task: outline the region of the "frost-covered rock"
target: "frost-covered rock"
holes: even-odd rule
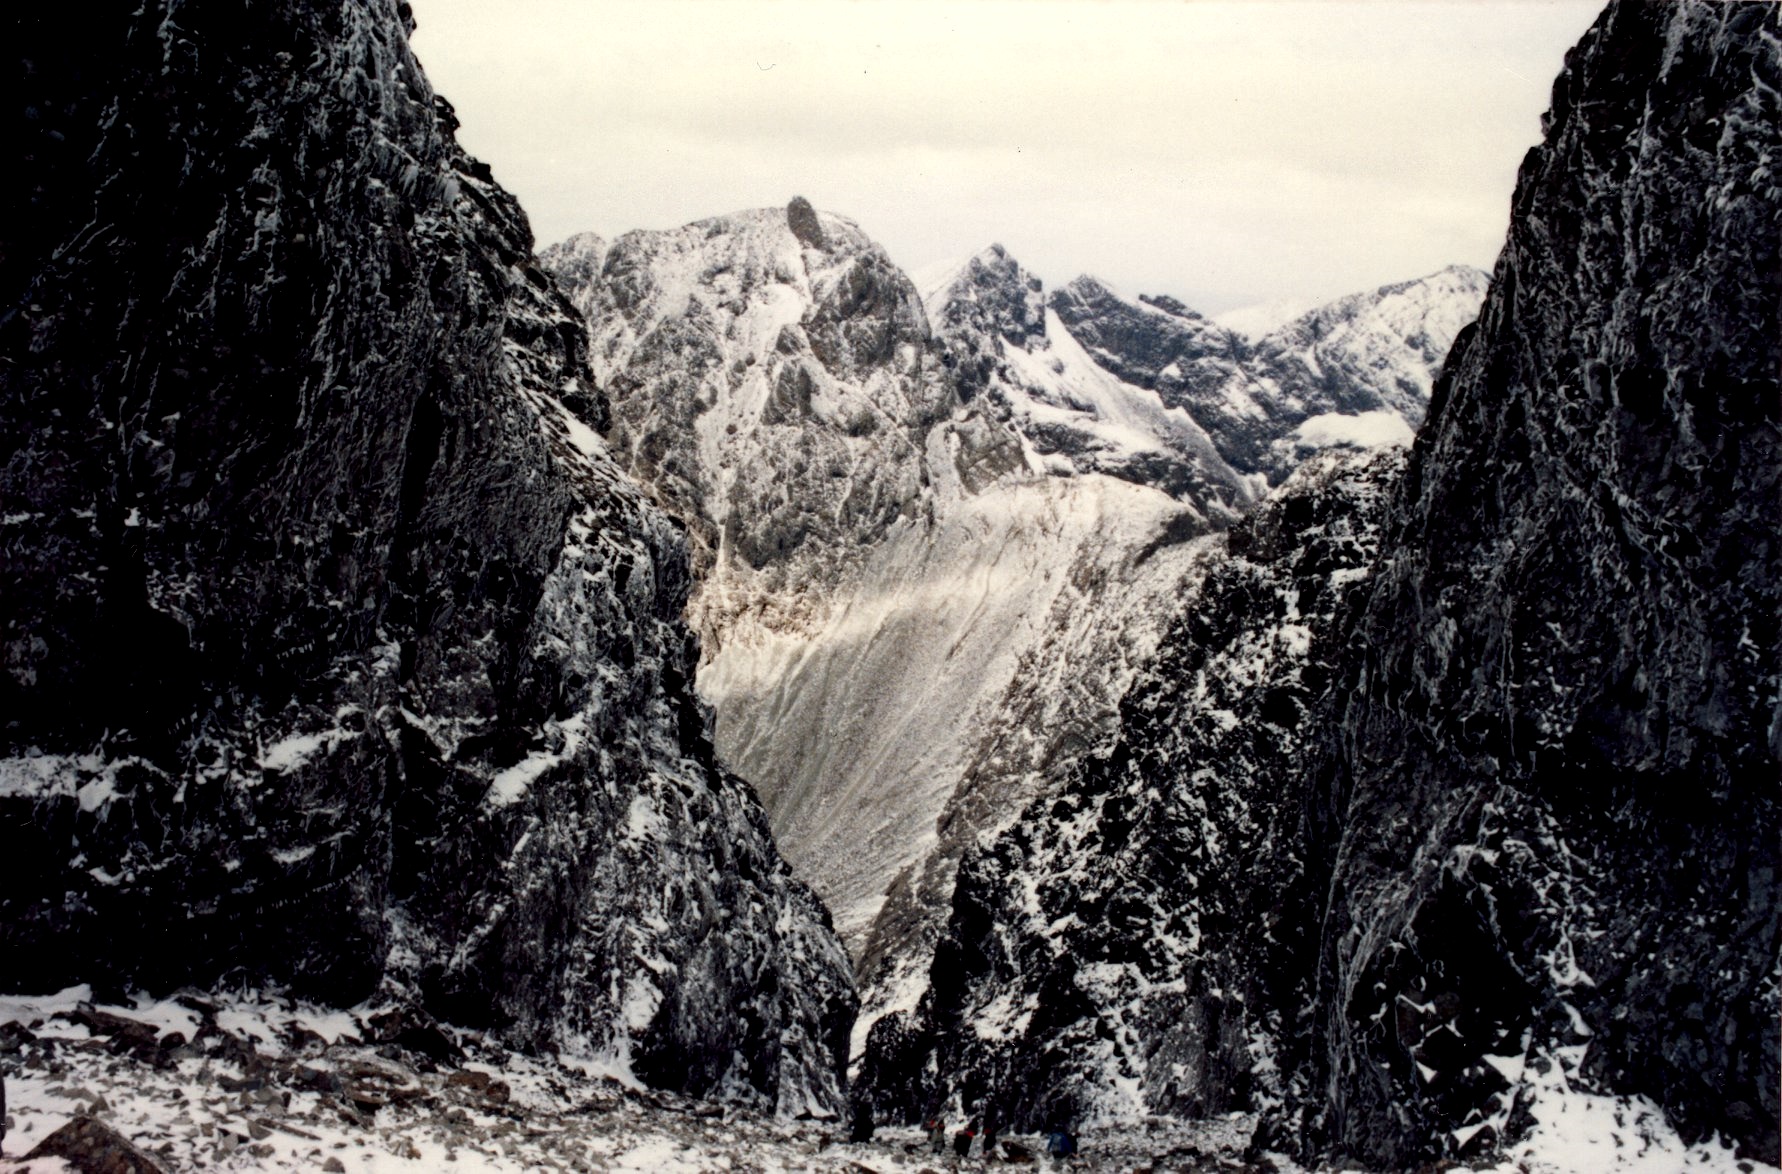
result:
[[[612,462],[578,316],[533,259],[520,209],[453,141],[451,108],[432,93],[407,47],[407,5],[267,3],[241,13],[169,0],[135,10],[44,10],[19,24],[32,135],[0,249],[0,430],[10,439],[0,469],[0,615],[4,620],[0,742],[0,986],[44,990],[79,982],[164,988],[231,975],[347,1003],[391,982],[440,1015],[523,1046],[602,1056],[650,1083],[798,1112],[834,1110],[853,999],[845,959],[820,903],[788,873],[749,788],[714,764],[706,712],[691,689],[697,649],[680,617],[691,579],[683,534]]]
[[[1612,3],[1566,60],[1538,146],[1521,168],[1510,230],[1478,327],[1458,342],[1409,465],[1343,686],[1313,810],[1328,890],[1318,977],[1313,1126],[1323,1143],[1391,1167],[1521,1131],[1530,1098],[1552,1082],[1650,1097],[1693,1139],[1714,1131],[1770,1162],[1777,1160],[1779,877],[1782,856],[1778,793],[1782,590],[1776,527],[1782,484],[1781,196],[1774,173],[1782,153],[1782,48],[1775,5]]]
[[[1229,536],[1231,559],[1207,575],[1122,706],[1118,742],[965,859],[921,1007],[874,1024],[859,1092],[895,1117],[950,1101],[1023,1120],[1266,1109],[1270,1141],[1394,1170],[1446,1158],[1580,1169],[1683,1162],[1665,1136],[1702,1144],[1694,1163],[1728,1160],[1715,1137],[1766,1163],[1777,1158],[1779,758],[1782,585],[1774,521],[1782,484],[1781,196],[1775,183],[1782,53],[1774,5],[1613,3],[1567,59],[1541,145],[1524,162],[1508,241],[1479,322],[1456,341],[1403,476],[1389,494],[1351,492],[1309,468]]]
[[[925,297],[944,361],[959,379],[961,397],[977,396],[984,408],[1015,431],[1033,468],[1056,476],[1098,472],[1155,487],[1221,518],[1254,499],[1256,487],[1227,463],[1192,414],[1163,400],[1155,390],[1128,382],[1079,342],[1045,298],[1042,284],[998,244],[972,257]]]
[[[1247,382],[1244,342],[1165,299],[1131,304],[1087,279],[1053,295],[999,245],[938,273],[919,291],[850,220],[795,203],[716,218],[671,231],[628,233],[608,249],[577,239],[544,254],[589,320],[595,367],[612,402],[614,453],[685,521],[695,540],[697,584],[687,613],[704,639],[699,691],[714,705],[719,754],[761,790],[783,849],[836,912],[872,1016],[916,1005],[949,906],[959,859],[1114,735],[1118,699],[1152,650],[1187,581],[1207,566],[1198,546],[1250,509],[1266,479],[1233,467],[1181,391],[1181,364],[1164,357],[1144,376],[1124,315],[1176,345],[1184,331],[1204,335],[1220,364],[1205,377],[1217,386]],[[1393,408],[1355,417],[1322,400],[1335,421],[1277,457],[1287,463],[1323,446],[1371,447],[1409,440],[1409,428]],[[1305,412],[1258,423],[1258,452],[1288,437]]]
[[[950,891],[952,862],[977,830],[1017,809],[1036,780],[1032,770],[977,773],[968,817],[952,818],[991,738],[1061,746],[1094,733],[1112,709],[1093,684],[1119,680],[1146,646],[1183,570],[1183,542],[1235,519],[1255,489],[1227,467],[1184,413],[1167,414],[1154,395],[1122,386],[1078,353],[1062,386],[1112,389],[1098,402],[1051,409],[1081,432],[1112,435],[1096,456],[1050,465],[1027,412],[1012,410],[1009,373],[1020,362],[1051,363],[1069,335],[1051,337],[1027,275],[999,249],[945,283],[937,331],[916,288],[852,222],[796,200],[790,208],[743,212],[664,232],[627,233],[609,248],[596,282],[579,277],[589,252],[572,241],[546,254],[589,319],[594,362],[613,404],[612,448],[690,527],[702,576],[687,613],[705,638],[699,689],[716,707],[719,752],[762,791],[784,849],[836,910],[841,930],[864,956],[890,964],[930,934]],[[1078,675],[1064,658],[1035,658],[1041,643],[1075,639],[1094,669]],[[881,924],[888,883],[923,895]],[[1135,471],[1134,454],[1169,465],[1167,478]],[[1046,729],[1027,726],[1042,710],[1055,719]],[[869,960],[875,987],[891,978]]]
[[[1261,473],[1277,484],[1311,453],[1330,448],[1362,449],[1406,442],[1422,419],[1434,378],[1457,332],[1474,319],[1485,290],[1485,273],[1455,265],[1431,276],[1352,295],[1307,312],[1253,341],[1164,296],[1129,300],[1095,278],[1079,277],[1050,296],[1050,307],[1095,362],[1124,382],[1157,395],[1164,405],[1194,417],[1225,460],[1245,474]]]
[[[1282,1051],[1310,973],[1300,830],[1304,789],[1285,785],[1318,732],[1311,716],[1330,687],[1348,613],[1361,597],[1375,556],[1386,497],[1403,464],[1403,451],[1319,458],[1307,464],[1257,511],[1202,554],[1207,566],[1120,706],[1118,739],[1037,800],[961,868],[947,928],[935,952],[929,989],[916,1013],[883,1018],[872,1028],[860,1092],[892,1119],[913,1119],[943,1104],[994,1115],[1021,1128],[1127,1120],[1149,1115],[1203,1116],[1278,1102],[1284,1090]]]

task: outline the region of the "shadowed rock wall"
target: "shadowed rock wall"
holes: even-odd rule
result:
[[[690,689],[697,648],[679,619],[690,581],[682,532],[617,472],[598,436],[606,409],[590,384],[582,323],[534,260],[520,209],[453,140],[451,107],[432,93],[407,47],[407,4],[169,0],[21,17],[17,54],[25,156],[0,233],[0,501],[0,715],[0,851],[10,863],[0,898],[0,986],[168,986],[231,975],[350,1003],[390,979],[454,1022],[495,1028],[514,1043],[609,1052],[652,1083],[798,1109],[834,1107],[854,996],[827,914],[778,857],[752,792],[713,764],[706,714]]]

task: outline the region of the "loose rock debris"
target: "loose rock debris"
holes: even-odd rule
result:
[[[0,1073],[6,1080],[8,1118],[0,1174],[285,1170],[351,1174],[394,1171],[851,1171],[855,1174],[952,1170],[960,1163],[930,1154],[926,1137],[913,1128],[881,1128],[871,1143],[847,1143],[841,1122],[778,1119],[642,1088],[589,1061],[511,1053],[478,1035],[380,1009],[329,1011],[258,993],[223,997],[187,990],[166,999],[100,1006],[83,986],[56,996],[0,999]],[[1200,1123],[1152,1121],[1100,1138],[1088,1131],[1073,1170],[1292,1170],[1287,1164],[1246,1164],[1241,1158],[1253,1121],[1237,1118]],[[1043,1138],[1015,1137],[993,1164],[1044,1169]],[[986,1165],[975,1152],[962,1168]]]

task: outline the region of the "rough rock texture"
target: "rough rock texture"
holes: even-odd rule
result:
[[[796,1110],[835,1108],[853,1000],[844,957],[819,903],[786,871],[748,787],[714,765],[706,713],[690,687],[698,649],[679,619],[690,578],[681,531],[618,472],[597,434],[607,417],[588,375],[582,323],[530,256],[530,234],[514,201],[453,143],[451,108],[432,94],[406,46],[406,4],[199,4],[172,1],[26,17],[16,40],[30,148],[0,232],[1,619],[0,850],[13,865],[0,895],[0,987],[47,990],[80,981],[159,988],[232,974],[347,1003],[392,980],[440,1016],[527,1045],[609,1055],[648,1082]]]
[[[1200,546],[1251,506],[1265,479],[1233,469],[1191,410],[1157,390],[1177,377],[1168,358],[1087,349],[1048,301],[1044,285],[998,245],[979,252],[918,291],[854,223],[796,200],[787,208],[736,213],[665,232],[629,233],[609,248],[575,239],[544,254],[589,321],[594,365],[614,403],[613,448],[694,534],[699,580],[688,614],[705,641],[698,688],[716,709],[719,754],[760,789],[783,849],[835,911],[866,1000],[855,1043],[876,1014],[915,1007],[950,907],[958,862],[1115,733],[1118,699],[1151,651],[1189,581],[1208,565]],[[1127,318],[1172,337],[1198,318],[1172,302],[1129,302],[1110,292],[1072,314],[1107,347],[1125,346]],[[1367,447],[1409,437],[1409,426],[1388,410],[1403,436],[1354,432],[1293,443],[1304,410],[1257,424],[1256,445],[1289,463],[1322,446]],[[1464,291],[1400,297],[1406,320],[1437,322],[1438,304],[1475,309]],[[1428,362],[1388,332],[1374,346],[1400,369]],[[1360,308],[1331,316],[1350,324],[1357,353],[1373,319]],[[1227,353],[1248,354],[1238,336],[1201,324]],[[1214,382],[1252,379],[1228,362]],[[1147,370],[1143,386],[1117,372]]]
[[[53,1132],[25,1155],[26,1160],[58,1159],[78,1174],[162,1174],[162,1168],[113,1129],[90,1117],[80,1116]]]
[[[1690,1134],[1716,1130],[1771,1162],[1777,1161],[1779,768],[1778,503],[1782,488],[1781,196],[1777,182],[1782,67],[1775,5],[1612,3],[1569,56],[1546,120],[1546,141],[1523,163],[1510,232],[1477,330],[1458,343],[1410,463],[1354,654],[1315,813],[1331,874],[1319,977],[1318,1135],[1324,1144],[1382,1165],[1403,1166],[1476,1133],[1517,1128],[1521,1072],[1565,1062],[1582,1085],[1651,1096]]]
[[[919,1011],[875,1023],[857,1091],[892,1116],[913,1117],[950,1098],[1032,1123],[1055,1114],[1215,1113],[1234,1103],[1278,1111],[1262,1143],[1299,1140],[1309,1154],[1401,1170],[1600,1119],[1636,1123],[1657,1103],[1689,1140],[1718,1135],[1769,1163],[1778,1157],[1778,767],[1782,758],[1777,511],[1782,495],[1782,297],[1777,8],[1684,2],[1612,4],[1567,61],[1540,146],[1525,161],[1506,247],[1477,327],[1460,334],[1383,521],[1369,583],[1365,548],[1330,560],[1329,540],[1367,516],[1365,498],[1302,496],[1293,482],[1232,537],[1232,563],[1209,575],[1122,709],[1119,744],[962,862],[950,917]]]
[[[1314,935],[1307,932],[1301,826],[1303,791],[1282,785],[1318,733],[1308,716],[1331,687],[1346,617],[1363,595],[1387,495],[1403,464],[1402,449],[1373,454],[1317,457],[1207,554],[1208,568],[1121,705],[1118,740],[1041,798],[961,868],[945,933],[935,951],[930,988],[914,1015],[893,1015],[874,1024],[857,1091],[889,1119],[913,1119],[949,1104],[1024,1128],[1151,1115],[1202,1116],[1279,1102],[1286,1065],[1277,1060],[1307,990]]]
[[[1109,355],[1086,350],[1057,314],[1048,308],[1042,284],[997,244],[967,260],[924,298],[943,362],[957,379],[961,395],[1018,435],[1029,464],[1053,476],[1098,472],[1159,489],[1219,519],[1252,501],[1257,488],[1227,462],[1194,416],[1162,398],[1154,389],[1127,382]],[[1102,310],[1114,314],[1134,308],[1110,293]],[[1085,319],[1092,330],[1102,319]],[[1092,283],[1080,278],[1071,288]]]
[[[1164,296],[1126,299],[1095,278],[1080,277],[1050,295],[1049,306],[1096,363],[1126,383],[1156,393],[1167,407],[1183,410],[1200,424],[1224,459],[1244,473],[1264,473],[1277,484],[1313,451],[1330,447],[1370,447],[1383,439],[1405,443],[1422,419],[1435,374],[1458,331],[1473,320],[1485,292],[1486,274],[1465,266],[1452,266],[1433,275],[1349,296],[1307,312],[1253,341]]]
[[[705,639],[699,689],[716,707],[719,751],[761,790],[787,852],[830,902],[853,945],[864,942],[892,878],[923,865],[981,735],[1020,676],[1055,683],[1060,665],[1029,666],[1029,649],[1060,631],[1101,633],[1093,660],[1117,678],[1147,633],[1101,614],[1128,616],[1174,592],[1184,540],[1227,523],[1252,493],[1184,415],[1170,422],[1152,394],[1151,415],[1168,433],[1125,430],[1169,467],[1179,500],[1140,477],[1106,478],[1093,460],[1048,469],[1019,419],[998,396],[998,339],[1024,314],[1046,346],[1044,312],[1006,253],[995,272],[956,281],[950,303],[964,315],[957,330],[935,332],[918,291],[854,223],[796,200],[790,206],[719,217],[670,231],[628,233],[607,250],[596,281],[586,278],[591,252],[572,241],[544,254],[589,317],[594,365],[614,403],[613,448],[694,533],[701,581],[688,614]],[[950,890],[951,862],[978,826],[966,820],[949,833],[942,889]],[[1091,429],[1121,404],[1108,399],[1073,411]],[[1090,379],[1114,383],[1084,358],[1076,364]],[[970,352],[993,354],[974,382]]]

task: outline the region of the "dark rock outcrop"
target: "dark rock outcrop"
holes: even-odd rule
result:
[[[91,1117],[79,1116],[46,1137],[25,1155],[25,1160],[56,1159],[78,1174],[162,1174],[162,1168],[127,1139],[105,1124]]]
[[[679,618],[690,582],[683,534],[607,458],[580,319],[534,260],[520,209],[453,141],[451,108],[433,95],[406,45],[407,5],[286,3],[102,5],[24,17],[17,37],[29,146],[0,234],[0,501],[0,642],[0,850],[11,863],[0,896],[0,986],[45,990],[75,982],[158,988],[230,975],[347,1003],[392,980],[445,1020],[497,1029],[510,1043],[611,1053],[648,1082],[699,1094],[718,1091],[791,1111],[836,1109],[853,993],[825,911],[779,859],[753,794],[713,762],[707,715],[690,688],[697,649]]]
[[[1693,1137],[1715,1130],[1772,1163],[1777,1159],[1780,796],[1778,500],[1782,500],[1782,301],[1778,22],[1775,5],[1612,3],[1568,58],[1546,119],[1547,139],[1523,163],[1508,241],[1478,326],[1457,344],[1410,463],[1348,674],[1314,813],[1331,875],[1320,968],[1316,1098],[1322,1144],[1385,1165],[1404,1166],[1436,1151],[1451,1130],[1515,1128],[1517,1093],[1487,1055],[1551,1066],[1561,1046],[1587,1045],[1576,1079],[1586,1086],[1651,1096]]]
[[[787,224],[794,236],[807,247],[825,251],[830,245],[813,205],[802,196],[796,196],[787,205]]]
[[[1205,576],[1120,707],[1120,736],[1110,752],[1090,759],[1063,785],[1031,804],[1006,832],[963,863],[924,999],[914,1015],[892,1014],[874,1025],[856,1091],[886,1114],[911,1120],[955,1099],[969,1111],[995,1112],[1018,1129],[1044,1129],[1065,1121],[1153,1114],[1203,1116],[1280,1101],[1298,1001],[1305,999],[1313,945],[1300,844],[1304,789],[1284,785],[1318,735],[1310,714],[1331,687],[1347,618],[1362,599],[1390,489],[1403,465],[1402,449],[1373,454],[1317,457],[1225,538],[1226,551]]]

